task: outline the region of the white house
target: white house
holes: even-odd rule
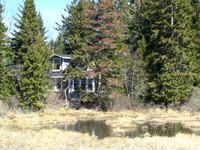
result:
[[[68,79],[66,73],[64,76],[63,71],[67,69],[70,64],[71,59],[71,55],[63,54],[53,54],[50,59],[53,65],[53,68],[49,74],[51,77],[53,85],[53,89],[50,91],[57,92],[62,92],[66,91],[66,93],[68,98],[72,98],[77,97],[77,95],[75,91],[80,89],[84,92],[95,92],[95,82],[93,78],[91,77],[86,77],[85,79],[77,80],[72,79]]]

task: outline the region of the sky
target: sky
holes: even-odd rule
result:
[[[55,40],[58,34],[58,32],[53,28],[57,27],[56,22],[59,23],[61,23],[62,19],[62,14],[67,17],[67,13],[63,10],[65,9],[67,4],[71,4],[71,1],[73,0],[35,0],[36,8],[37,11],[40,12],[44,22],[44,25],[48,31],[47,34],[49,40],[53,39]],[[24,0],[1,0],[2,3],[5,7],[5,11],[3,16],[5,24],[8,28],[8,35],[10,36],[14,29],[14,25],[13,27],[15,21],[14,17],[17,18],[20,18],[16,15],[21,13],[19,13],[19,7],[24,4]]]

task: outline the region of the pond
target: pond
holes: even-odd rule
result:
[[[112,131],[110,126],[106,125],[105,122],[106,121],[100,121],[90,120],[82,121],[78,120],[77,123],[70,125],[64,124],[66,123],[49,124],[42,127],[44,129],[49,129],[56,128],[56,129],[72,131],[84,133],[89,133],[91,135],[95,135],[100,139],[107,137],[109,137]]]
[[[147,123],[139,125],[138,125],[136,129],[128,130],[130,131],[125,132],[125,136],[132,137],[138,137],[147,135],[148,136],[165,136],[172,137],[179,133],[189,134],[193,134],[200,135],[200,130],[199,132],[195,131],[191,130],[193,129],[182,127],[184,126],[180,123],[172,123],[158,124],[154,124]],[[144,134],[147,133],[149,134]]]
[[[126,129],[121,136],[126,136],[131,138],[138,137],[142,137],[148,133],[148,136],[156,136],[154,135],[161,136],[166,136],[170,137],[174,136],[178,133],[193,134],[200,135],[200,130],[198,133],[196,130],[196,132],[191,129],[183,127],[181,123],[167,123],[159,125],[160,124],[154,124],[147,123],[143,124],[139,124],[137,127],[131,128]],[[70,125],[64,123],[48,124],[43,126],[42,129],[52,129],[54,128],[62,130],[79,132],[82,133],[88,133],[92,136],[95,135],[100,139],[107,137],[115,136],[115,134],[113,132],[111,127],[105,123],[105,121],[88,120],[84,121],[79,120],[77,123]]]

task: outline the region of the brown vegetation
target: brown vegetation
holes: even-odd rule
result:
[[[123,133],[125,127],[134,127],[138,123],[143,123],[147,121],[154,123],[173,122],[181,122],[187,127],[195,127],[196,131],[200,129],[200,113],[179,112],[171,109],[167,110],[155,109],[135,111],[126,111],[118,112],[114,111],[106,112],[99,112],[92,110],[82,109],[84,110],[70,110],[60,109],[56,111],[50,109],[45,111],[42,113],[29,113],[25,114],[20,112],[10,112],[0,117],[0,149],[46,149],[50,150],[57,149],[198,149],[200,146],[200,136],[179,134],[174,137],[158,137],[158,136],[138,138],[118,137],[111,137],[103,139],[99,139],[95,136],[90,136],[87,134],[78,133],[69,131],[63,131],[55,129],[47,129],[38,130],[43,124],[63,122],[70,124],[74,123],[78,120],[86,120],[91,119],[102,120],[106,120],[106,124],[110,124],[113,128],[113,132],[117,135],[119,133]]]
[[[135,138],[133,139],[116,137],[110,138],[106,138],[102,140],[97,139],[97,137],[93,136],[89,136],[88,134],[84,134],[73,132],[66,132],[55,129],[49,130],[41,130],[38,132],[34,132],[29,130],[23,131],[13,131],[2,128],[0,130],[0,140],[4,145],[4,149],[34,149],[52,150],[59,149],[84,149],[88,150],[95,149],[114,149],[112,150],[118,149],[122,150],[143,149],[150,149],[154,150],[159,149],[165,150],[166,149],[187,149],[198,150],[199,146],[200,137],[193,135],[189,135],[179,134],[174,137],[170,138],[166,137],[156,137],[158,136],[153,137]]]

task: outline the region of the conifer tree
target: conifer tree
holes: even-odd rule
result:
[[[66,16],[62,15],[62,25],[59,25],[58,29],[60,32],[58,39],[58,40],[61,39],[63,40],[62,48],[65,47],[65,49],[64,53],[68,53],[69,54],[74,53],[72,52],[76,50],[80,50],[80,49],[84,44],[86,37],[90,35],[91,33],[82,26],[85,22],[85,18],[84,11],[88,6],[89,8],[91,4],[90,0],[82,0],[76,1],[78,0],[73,0],[71,5],[67,5],[67,8],[64,10],[66,11],[68,15]]]
[[[12,40],[13,51],[15,54],[14,60],[15,64],[15,77],[17,85],[17,90],[19,94],[21,107],[29,109],[41,109],[42,107],[38,102],[44,99],[44,94],[47,88],[48,79],[47,74],[49,70],[49,66],[47,65],[48,59],[50,55],[50,51],[47,47],[45,41],[46,40],[45,33],[45,29],[43,26],[43,22],[40,14],[36,10],[34,0],[26,0],[23,7],[21,6],[22,10],[20,10],[21,14],[20,18],[15,20],[17,20],[16,29],[13,35],[14,37]]]
[[[79,43],[75,43],[75,46],[79,46],[73,51],[72,60],[72,64],[80,64],[73,68],[73,66],[70,68],[68,74],[71,74],[72,78],[80,78],[88,76],[89,77],[94,77],[96,82],[99,86],[96,90],[97,97],[100,108],[102,100],[113,98],[119,96],[119,91],[123,84],[121,80],[120,67],[120,60],[122,59],[121,55],[127,51],[127,47],[124,43],[123,40],[125,36],[123,33],[125,26],[123,25],[121,12],[117,8],[117,4],[111,0],[107,1],[103,0],[102,1],[94,2],[87,1],[87,7],[83,11],[84,13],[83,20],[77,24],[82,30],[82,41],[81,46]],[[83,70],[89,70],[87,69],[94,70],[89,72],[83,72]],[[76,34],[72,36],[76,36]]]
[[[45,32],[45,27],[44,29],[42,19],[40,15],[41,14],[37,14],[35,5],[34,0],[27,0],[24,2],[24,6],[21,6],[20,14],[18,14],[19,18],[19,19],[16,18],[17,23],[15,25],[16,29],[13,34],[14,38],[12,39],[12,43],[13,51],[15,54],[15,62],[17,62],[19,64],[23,64],[23,54],[24,56],[27,52],[30,45],[36,41],[36,37],[37,37],[39,33],[42,36],[44,36]]]
[[[188,99],[190,92],[196,81],[196,78],[198,78],[199,73],[194,71],[198,68],[196,68],[196,52],[195,47],[196,43],[194,42],[197,37],[196,31],[193,27],[194,8],[191,4],[191,0],[175,0],[177,1],[169,0],[166,1],[162,0],[157,0],[153,1],[149,0],[143,0],[142,3],[142,10],[139,15],[140,19],[140,27],[141,35],[145,37],[146,44],[146,48],[141,52],[144,60],[146,69],[149,77],[149,81],[148,83],[150,88],[148,98],[153,100],[157,102],[162,102],[166,104],[170,102],[177,104],[181,103]]]
[[[194,39],[196,52],[197,53],[196,58],[197,62],[196,63],[196,69],[195,67],[196,71],[195,69],[196,72],[200,72],[200,1],[198,0],[192,0],[192,5],[195,12],[195,14],[193,18],[193,30],[195,30],[197,35],[196,39]],[[199,78],[197,80],[198,84],[197,82],[198,85],[200,82],[200,75]]]
[[[22,94],[21,97],[21,103],[20,105],[24,108],[38,109],[42,109],[43,107],[40,103],[40,102],[44,102],[45,98],[44,96],[49,87],[47,83],[49,82],[49,78],[47,74],[50,69],[49,58],[51,54],[51,51],[50,51],[48,46],[44,44],[44,39],[40,36],[39,35],[36,39],[35,43],[32,43],[29,47],[27,53],[23,57],[24,63],[21,69],[22,70],[21,75],[21,87],[20,89]]]
[[[9,70],[6,66],[7,63],[8,65],[8,61],[7,56],[6,58],[9,48],[7,45],[6,37],[5,35],[7,30],[3,22],[2,14],[3,12],[3,7],[0,1],[0,99],[6,100],[11,93],[11,89],[13,88],[10,88],[9,83],[10,82],[9,79]]]

